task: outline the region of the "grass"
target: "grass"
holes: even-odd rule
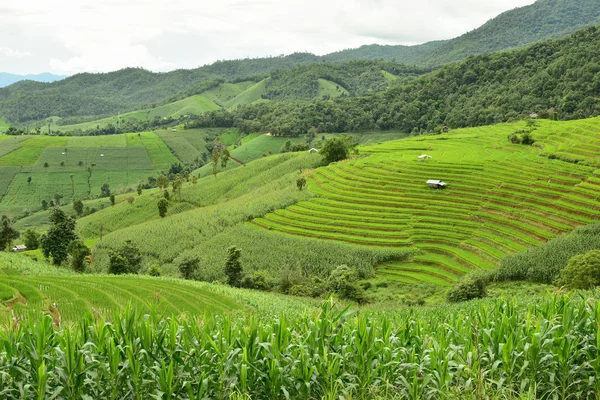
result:
[[[225,102],[224,106],[228,109],[232,109],[242,105],[246,105],[261,101],[264,101],[261,95],[265,93],[265,79],[249,87],[244,91],[233,98]]]
[[[222,107],[226,107],[227,102],[232,101],[232,100],[246,91],[256,84],[256,82],[250,81],[243,81],[245,82],[231,83],[227,83],[221,84],[217,87],[213,89],[203,92],[203,95],[208,98],[216,104]]]
[[[317,98],[321,98],[325,96],[332,98],[338,97],[342,95],[349,95],[349,92],[343,87],[331,81],[319,78],[318,81],[318,87]]]
[[[9,128],[11,127],[11,124],[7,122],[4,118],[0,118],[0,132],[4,132]]]
[[[600,208],[598,201],[594,154],[577,164],[549,158],[545,143],[553,132],[563,132],[560,139],[569,144],[562,152],[568,155],[567,148],[582,148],[582,142],[591,143],[600,141],[600,131],[591,119],[561,123],[542,121],[535,133],[536,147],[509,144],[507,135],[524,127],[524,123],[504,124],[495,126],[458,130],[445,135],[418,137],[361,147],[361,153],[369,156],[335,164],[319,169],[308,177],[310,190],[319,197],[251,221],[255,226],[294,235],[340,241],[359,245],[415,248],[422,253],[411,261],[382,264],[378,273],[393,280],[431,283],[448,285],[470,270],[495,268],[502,257],[546,241],[579,226],[593,222]],[[442,179],[449,183],[448,189],[440,191],[430,189],[425,183],[428,179]],[[418,156],[426,153],[434,158],[423,163],[418,161]]]

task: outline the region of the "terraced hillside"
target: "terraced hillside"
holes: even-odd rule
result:
[[[508,135],[525,127],[524,123],[458,130],[444,135],[411,138],[363,148],[362,153],[369,156],[320,168],[309,177],[309,189],[319,196],[251,221],[255,226],[291,234],[373,246],[412,247],[418,252],[410,262],[388,263],[377,268],[379,274],[404,283],[428,282],[446,285],[471,270],[494,268],[501,257],[540,243],[600,217],[600,171],[594,166],[600,145],[600,119],[567,122],[541,122],[533,135],[538,141],[535,146],[515,145],[506,140]],[[579,155],[588,165],[549,158],[553,155]],[[430,189],[425,182],[431,179],[445,180],[449,186],[444,190]],[[433,158],[419,163],[417,158],[424,153]]]
[[[115,311],[133,307],[145,312],[152,310],[164,315],[178,315],[185,312],[198,315],[208,311],[224,312],[243,308],[236,301],[207,288],[177,280],[168,280],[137,276],[121,277],[116,276],[78,275],[64,269],[60,270],[42,263],[37,263],[21,256],[3,255],[0,259],[0,316],[11,313],[20,314],[27,311],[40,310],[49,312],[56,320],[76,322],[86,314],[100,315],[110,317]]]

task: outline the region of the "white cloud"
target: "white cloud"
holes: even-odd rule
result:
[[[31,56],[31,54],[32,53],[19,51],[5,46],[0,46],[0,57],[13,58],[22,58]]]
[[[321,54],[372,43],[391,44],[415,44],[431,40],[451,38],[473,29],[505,10],[533,3],[533,0],[422,0],[417,2],[402,0],[175,0],[158,2],[154,0],[82,0],[75,4],[70,0],[30,0],[23,2],[0,0],[0,34],[8,47],[0,47],[0,57],[13,48],[26,48],[32,53],[11,51],[13,55],[36,55],[35,63],[3,63],[2,68],[14,68],[13,73],[35,68],[60,73],[74,73],[84,71],[108,71],[130,66],[139,66],[158,71],[199,66],[215,60],[285,54],[297,51],[307,51]]]

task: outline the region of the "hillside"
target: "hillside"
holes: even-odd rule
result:
[[[600,207],[597,195],[600,179],[597,174],[600,161],[596,150],[600,142],[600,119],[567,122],[541,121],[533,134],[536,139],[535,147],[511,144],[507,139],[508,134],[526,129],[524,122],[461,130],[439,136],[416,137],[363,148],[362,152],[371,156],[320,168],[309,176],[310,189],[316,197],[251,221],[254,226],[295,235],[385,248],[416,248],[418,253],[410,262],[386,263],[379,266],[377,272],[388,279],[408,283],[425,282],[446,285],[471,270],[495,268],[499,260],[508,254],[521,251],[582,225],[593,223]],[[431,179],[443,180],[450,186],[444,191],[432,190],[424,183]],[[431,155],[432,159],[419,162],[418,157],[423,154]]]
[[[237,126],[248,132],[270,132],[288,136],[302,135],[314,127],[321,132],[339,132],[394,129],[414,133],[438,131],[444,126],[452,128],[484,125],[503,122],[535,112],[542,116],[569,119],[592,117],[600,114],[600,28],[593,27],[580,31],[566,38],[539,43],[524,49],[473,57],[461,63],[448,65],[406,84],[393,86],[383,93],[363,97],[336,99],[332,101],[263,103],[243,107],[229,112],[230,116],[208,113],[200,116],[194,126]]]
[[[561,0],[538,0],[534,4],[504,12],[477,29],[450,40],[437,41],[415,46],[393,46],[369,45],[330,54],[323,57],[326,61],[337,62],[345,62],[357,59],[374,59],[393,60],[401,63],[421,65],[436,66],[465,59],[470,56],[496,52],[528,45],[533,43],[568,35],[585,27],[600,24],[600,2],[596,0],[581,0],[577,1]]]
[[[48,73],[36,74],[24,75],[20,75],[0,72],[0,88],[8,86],[18,82],[27,80],[31,81],[42,82],[52,82],[64,79],[68,76],[60,75],[56,75]]]

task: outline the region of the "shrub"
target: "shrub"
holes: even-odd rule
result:
[[[359,303],[365,303],[367,299],[363,289],[358,283],[358,276],[357,272],[346,265],[342,265],[333,270],[329,278],[329,288],[336,293],[342,298],[358,302]]]
[[[158,265],[157,264],[153,264],[150,268],[148,273],[150,276],[157,277],[161,276],[162,273]]]
[[[250,275],[246,275],[241,279],[240,283],[240,287],[248,289],[254,289],[255,287],[253,279],[254,278]]]
[[[164,198],[163,198],[159,200],[157,204],[158,208],[159,215],[162,219],[163,218],[166,216],[168,209],[168,200]]]
[[[571,289],[589,289],[594,287],[600,285],[600,250],[594,250],[587,253],[574,256],[570,259],[566,267],[560,273],[561,277],[557,280],[556,284],[559,286],[564,286]]]
[[[467,301],[478,298],[483,298],[486,294],[486,287],[485,283],[482,279],[472,278],[474,277],[469,277],[456,283],[450,290],[447,294],[447,300],[452,303],[462,302]]]
[[[130,273],[134,274],[138,272],[141,266],[142,257],[139,248],[132,242],[128,240],[118,249],[111,251],[109,257],[109,272],[112,274],[119,274]]]
[[[177,264],[178,265],[178,269],[181,275],[185,279],[192,279],[198,268],[200,261],[198,257],[192,256],[186,256],[179,260]]]
[[[268,291],[273,288],[274,284],[272,280],[268,271],[261,270],[263,271],[255,271],[252,276],[253,284],[255,289],[264,291]]]
[[[241,252],[236,246],[232,246],[227,249],[228,255],[224,268],[224,272],[227,278],[227,284],[231,286],[239,287],[241,283],[243,273],[243,269],[241,263],[239,259],[241,256]]]

